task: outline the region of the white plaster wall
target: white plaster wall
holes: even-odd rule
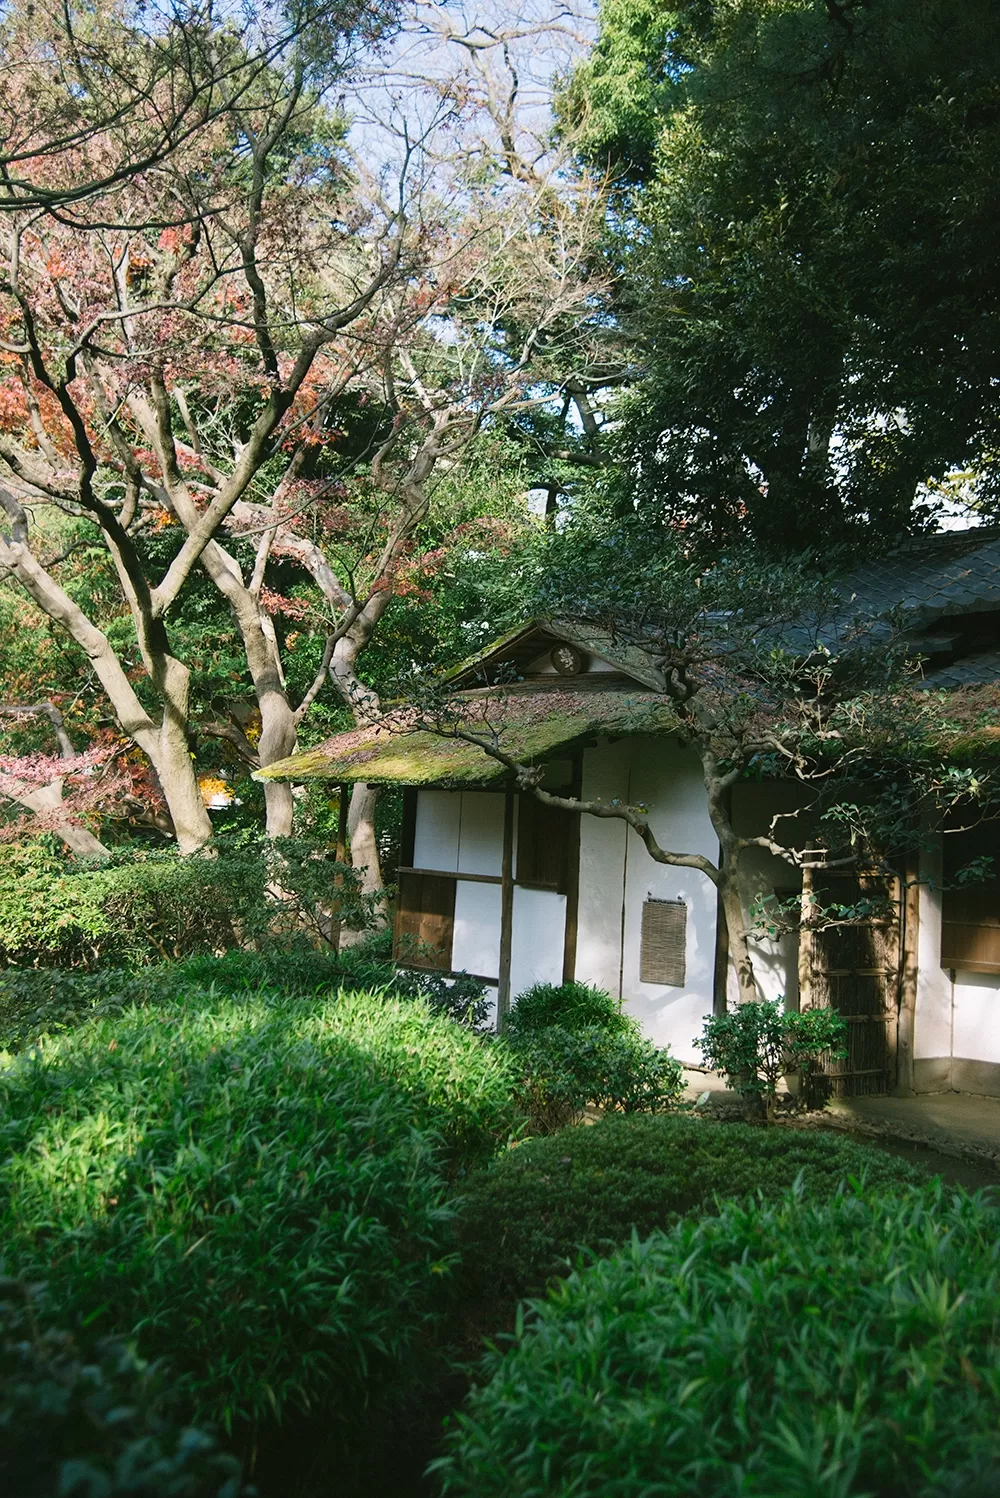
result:
[[[668,1046],[681,1060],[699,1060],[693,1042],[701,1033],[705,1018],[712,1014],[716,932],[716,891],[710,880],[695,870],[656,863],[649,855],[637,834],[629,829],[627,843],[625,916],[622,995],[624,1008],[639,1019],[644,1031],[659,1045]],[[672,739],[638,738],[628,744],[630,767],[628,800],[647,805],[653,831],[661,847],[717,858],[718,843],[709,818],[701,769],[693,753],[679,749]],[[640,935],[642,904],[648,898],[683,900],[688,906],[687,929],[686,981],[683,988],[642,983],[639,978]]]
[[[580,855],[576,971],[576,978],[621,998],[622,916],[626,829],[624,822],[582,815],[580,826]],[[626,797],[629,767],[626,743],[604,744],[584,752],[582,794],[584,798],[606,801]]]
[[[955,1058],[1000,1064],[1000,974],[979,974],[959,971],[956,975],[953,993],[953,1006],[952,1054]]]
[[[414,868],[453,872],[457,869],[461,815],[461,794],[456,792],[420,789],[417,796],[414,845]]]
[[[535,983],[561,983],[563,973],[565,925],[567,900],[565,895],[545,890],[527,889],[515,886],[513,893],[511,966],[511,1000]]]
[[[456,868],[460,872],[500,877],[502,869],[502,858],[505,797],[503,793],[487,792],[464,792],[460,794],[461,810]]]
[[[918,968],[914,1023],[914,1060],[922,1060],[952,1056],[952,996],[950,976],[940,965],[941,935],[941,897],[938,887],[941,879],[941,842],[936,848],[924,848],[920,861],[919,920],[917,951]]]
[[[497,979],[499,972],[502,891],[500,885],[477,883],[458,880],[456,886],[454,929],[451,965],[455,971],[467,971],[483,977]]]

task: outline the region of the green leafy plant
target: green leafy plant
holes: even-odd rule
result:
[[[195,991],[88,1022],[13,1058],[0,1068],[0,1236],[12,1274],[47,1281],[51,1316],[62,1326],[84,1321],[97,1334],[135,1336],[142,1357],[170,1356],[177,1392],[192,1413],[226,1424],[278,1417],[323,1402],[346,1420],[382,1384],[393,1381],[438,1313],[449,1276],[452,1209],[445,1174],[489,1155],[517,1122],[505,1057],[421,1003],[347,992],[294,1000],[271,992],[237,999]]]
[[[609,994],[595,987],[576,982],[568,982],[560,984],[536,984],[517,996],[506,1018],[505,1027],[511,1036],[523,1036],[555,1025],[564,1030],[599,1028],[611,1033],[628,1034],[632,1023]]]
[[[234,1498],[251,1492],[242,1485],[238,1460],[220,1450],[209,1433],[185,1425],[171,1409],[169,1381],[163,1369],[143,1365],[124,1342],[110,1338],[86,1347],[66,1331],[43,1326],[44,1302],[37,1287],[0,1277],[0,1489],[14,1498],[151,1498]]]
[[[517,1096],[534,1132],[549,1133],[579,1119],[587,1106],[621,1112],[661,1112],[677,1103],[683,1089],[683,1074],[680,1062],[642,1036],[634,1022],[628,1021],[626,1030],[617,1033],[595,1025],[570,1029],[555,1025],[502,1036],[495,1047],[507,1053],[518,1075]]]
[[[423,1000],[435,1010],[477,1031],[486,1030],[488,1005],[482,983],[467,974],[446,982],[439,974],[423,974],[398,969],[389,961],[375,961],[349,947],[341,954],[302,948],[287,950],[266,948],[262,951],[234,951],[133,968],[70,969],[13,967],[0,971],[0,1049],[20,1050],[43,1034],[53,1034],[96,1017],[117,1014],[134,1005],[143,1005],[201,989],[234,996],[270,991],[292,997],[327,995],[341,988],[383,992],[386,996]]]
[[[798,1013],[785,1010],[781,1001],[742,1002],[724,1014],[706,1019],[701,1039],[695,1042],[709,1066],[720,1072],[755,1112],[771,1123],[774,1118],[779,1080],[787,1073],[807,1074],[825,1053],[838,1058],[847,1054],[841,1045],[847,1029],[844,1020],[833,1009],[815,1008]]]
[[[485,1384],[473,1391],[450,1438],[450,1453],[436,1465],[448,1498],[632,1498],[641,1493],[671,1498],[730,1498],[735,1492],[770,1498],[861,1498],[872,1494],[932,1498],[967,1491],[989,1494],[1000,1464],[996,1413],[1000,1379],[995,1313],[1000,1289],[1000,1211],[988,1201],[936,1183],[891,1194],[859,1185],[819,1202],[801,1185],[775,1204],[728,1202],[715,1217],[685,1221],[571,1275],[533,1307],[509,1353],[488,1355]]]
[[[670,1227],[682,1214],[712,1214],[722,1198],[778,1195],[800,1178],[812,1201],[835,1194],[846,1180],[864,1175],[869,1186],[889,1189],[926,1180],[926,1174],[905,1162],[828,1131],[777,1129],[764,1133],[746,1124],[719,1124],[681,1115],[608,1116],[596,1124],[522,1142],[470,1177],[460,1217],[464,1277],[475,1283],[471,1296],[494,1310],[524,1296],[541,1294],[552,1277],[567,1273],[582,1250],[603,1255],[626,1243],[634,1230],[644,1237],[654,1229]]]
[[[249,840],[219,841],[212,856],[180,857],[173,851],[156,852],[129,850],[98,866],[70,863],[38,843],[0,846],[0,966],[94,969],[111,961],[121,967],[197,955],[211,955],[237,948],[285,950],[324,945],[330,930],[330,909],[335,893],[345,922],[362,928],[370,917],[372,899],[362,892],[356,872],[334,861],[323,848],[297,839]]]

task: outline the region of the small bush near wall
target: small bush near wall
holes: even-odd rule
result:
[[[501,1037],[497,1048],[506,1052],[518,1073],[517,1096],[534,1133],[551,1133],[579,1119],[588,1106],[614,1111],[660,1113],[676,1104],[683,1090],[683,1072],[679,1062],[640,1034],[638,1026],[619,1033],[594,1026],[568,1030],[554,1025],[543,1029]]]
[[[806,1082],[825,1054],[839,1059],[848,1055],[843,1045],[848,1026],[836,1009],[818,1008],[798,1012],[786,1011],[782,1001],[743,1002],[724,1014],[707,1018],[701,1039],[695,1042],[708,1065],[722,1074],[744,1100],[751,1115],[760,1117],[770,1124],[775,1118],[778,1084],[783,1074],[796,1073]]]
[[[634,1024],[621,1010],[617,1002],[605,991],[576,982],[558,984],[537,984],[517,996],[506,1019],[506,1031],[511,1037],[532,1034],[550,1027],[559,1027],[565,1030],[600,1028],[610,1033],[627,1034]]]
[[[12,1498],[236,1498],[244,1492],[237,1460],[221,1452],[209,1434],[187,1427],[170,1412],[169,1387],[161,1371],[142,1366],[124,1343],[110,1339],[83,1348],[65,1331],[41,1328],[45,1305],[38,1293],[18,1281],[0,1278],[0,1491]]]
[[[623,1013],[607,992],[572,981],[560,985],[538,984],[518,996],[509,1013],[501,1039],[520,1075],[518,1096],[533,1133],[550,1133],[578,1120],[588,1106],[623,1112],[661,1112],[677,1103],[684,1087],[681,1064],[642,1035],[638,1022]]]
[[[85,1322],[95,1334],[135,1336],[143,1357],[169,1356],[177,1389],[191,1411],[224,1424],[280,1416],[320,1401],[346,1417],[401,1368],[433,1321],[449,1276],[453,1213],[443,1169],[488,1155],[514,1122],[509,1079],[500,1054],[421,1004],[352,993],[296,1000],[269,994],[237,1000],[197,993],[87,1023],[7,1062],[0,1070],[0,1237],[10,1273],[47,1282],[51,1314],[62,1326]]]
[[[815,1203],[804,1189],[772,1205],[730,1203],[702,1222],[684,1221],[574,1275],[557,1287],[507,1356],[491,1356],[489,1381],[469,1399],[442,1469],[445,1494],[480,1498],[635,1498],[639,1496],[730,1498],[735,1492],[769,1498],[943,1498],[943,1494],[992,1494],[1000,1464],[1000,1356],[995,1327],[1000,1288],[1000,1212],[986,1201],[938,1184],[893,1195],[873,1190]]]
[[[470,1179],[460,1221],[466,1272],[481,1279],[478,1296],[504,1301],[542,1293],[551,1278],[567,1272],[581,1248],[603,1255],[626,1243],[635,1229],[641,1236],[672,1225],[684,1213],[714,1213],[719,1198],[779,1195],[800,1177],[811,1201],[835,1194],[844,1182],[863,1177],[871,1188],[897,1189],[926,1180],[924,1173],[897,1159],[834,1134],[785,1129],[764,1132],[744,1124],[714,1124],[685,1116],[608,1117],[595,1125],[528,1141],[508,1151]]]

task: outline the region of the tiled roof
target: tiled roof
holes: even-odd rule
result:
[[[1000,529],[991,526],[924,537],[907,542],[884,558],[861,564],[847,573],[838,583],[838,591],[858,613],[883,613],[898,606],[912,616],[913,623],[925,624],[941,616],[1000,609]]]
[[[934,670],[927,670],[918,684],[927,689],[955,689],[966,686],[994,683],[1000,681],[1000,648],[972,654]]]

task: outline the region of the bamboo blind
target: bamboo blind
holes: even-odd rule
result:
[[[686,980],[686,941],[687,907],[685,901],[657,899],[650,897],[644,903],[642,911],[640,953],[640,982],[682,987]]]

